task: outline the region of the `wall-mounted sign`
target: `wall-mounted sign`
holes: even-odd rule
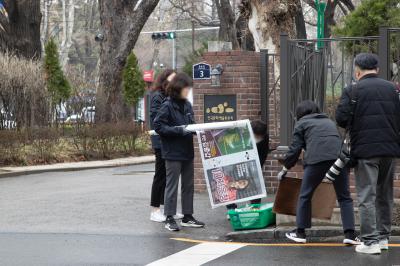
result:
[[[204,123],[215,122],[229,121],[233,121],[237,120],[236,101],[236,95],[204,95]]]
[[[143,73],[143,80],[146,82],[153,82],[154,80],[154,70],[145,70]]]
[[[193,65],[193,79],[195,80],[199,80],[210,79],[211,77],[211,66],[208,64],[202,63],[197,64]]]

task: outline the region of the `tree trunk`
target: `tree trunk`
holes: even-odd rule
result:
[[[41,28],[41,38],[42,50],[44,51],[45,44],[46,44],[49,31],[49,12],[51,5],[52,2],[48,0],[44,0],[43,3],[43,20]]]
[[[291,37],[296,37],[295,20],[298,8],[298,0],[270,0],[266,1],[250,0],[242,0],[243,7],[247,7],[249,16],[248,20],[249,22],[249,29],[253,35],[256,52],[262,49],[268,49],[272,51],[279,52],[279,47],[280,34],[283,32],[287,33]]]
[[[297,0],[297,9],[295,18],[296,32],[296,37],[299,39],[307,39],[307,34],[305,20],[303,11],[300,0]]]
[[[325,11],[324,26],[324,37],[326,38],[330,38],[332,34],[332,26],[336,25],[335,17],[335,10],[338,3],[338,1],[328,1],[328,3]]]
[[[128,115],[125,111],[122,95],[121,87],[122,79],[122,73],[127,57],[134,47],[140,33],[148,18],[160,0],[138,0],[134,1],[120,0],[99,0],[99,6],[101,27],[104,35],[104,39],[101,44],[99,78],[99,85],[96,100],[96,121],[101,122],[115,122],[124,118]]]
[[[4,51],[8,50],[27,58],[40,58],[41,54],[40,25],[41,27],[41,20],[40,0],[5,0],[4,3],[5,8],[9,16],[8,20],[4,15],[0,15],[0,24],[4,28],[4,32],[0,27],[0,51]]]
[[[235,49],[239,49],[240,47],[237,38],[236,21],[235,14],[229,0],[215,0],[215,5],[216,5],[219,18],[220,22],[219,36],[219,40],[222,41],[231,42],[232,44],[232,48]]]
[[[60,55],[61,53],[60,59],[61,65],[64,69],[66,65],[67,65],[69,57],[69,51],[72,45],[72,37],[74,29],[75,19],[75,1],[73,0],[62,0],[63,24],[63,38],[60,49]]]
[[[243,14],[240,14],[240,15],[236,22],[237,34],[237,38],[240,46],[242,50],[251,51],[255,51],[254,42],[253,36],[249,30],[248,26],[248,22],[246,18],[245,18]]]

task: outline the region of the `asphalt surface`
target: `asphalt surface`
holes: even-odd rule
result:
[[[392,247],[390,251],[378,256],[360,255],[355,253],[353,248],[341,246],[303,246],[279,245],[262,246],[243,243],[234,244],[223,243],[225,234],[231,230],[223,208],[211,210],[207,194],[195,194],[195,216],[207,224],[205,229],[184,229],[176,234],[165,230],[162,224],[149,221],[149,201],[153,164],[127,167],[69,172],[47,173],[0,179],[0,265],[145,265],[154,261],[153,265],[198,265],[202,262],[207,265],[385,265],[400,265],[400,247]],[[217,248],[214,242],[221,242]]]

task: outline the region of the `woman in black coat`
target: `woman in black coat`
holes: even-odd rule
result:
[[[193,162],[194,156],[193,133],[187,130],[186,126],[194,123],[194,115],[191,103],[188,100],[189,93],[192,85],[192,81],[190,77],[183,73],[178,73],[168,86],[167,91],[169,97],[165,100],[160,109],[154,122],[155,131],[159,134],[161,138],[162,156],[166,163],[166,181],[164,214],[166,215],[166,221],[165,228],[171,231],[178,231],[180,230],[173,216],[176,214],[179,178],[181,175],[181,189],[182,211],[184,216],[181,222],[181,226],[190,227],[204,227],[204,223],[198,221],[192,216],[193,212],[194,176],[194,167]]]
[[[162,209],[160,208],[164,203],[164,197],[166,182],[166,177],[165,162],[162,157],[161,146],[161,141],[160,136],[156,135],[151,136],[152,147],[156,158],[155,165],[155,174],[153,180],[151,194],[151,200],[150,204],[152,208],[150,219],[151,221],[160,222],[165,222],[165,216]],[[166,98],[166,89],[169,83],[176,75],[175,71],[171,69],[167,69],[159,75],[155,83],[153,92],[150,103],[150,125],[151,129],[154,129],[154,121],[162,104]]]
[[[311,202],[313,194],[315,190],[323,180],[327,172],[334,163],[340,154],[342,143],[338,130],[335,124],[327,115],[320,112],[319,107],[313,102],[308,100],[300,103],[296,109],[296,114],[297,120],[293,135],[293,139],[288,151],[284,160],[284,167],[277,177],[281,180],[286,175],[287,171],[295,165],[302,151],[305,151],[303,160],[304,164],[304,172],[297,207],[296,220],[297,228],[290,232],[286,233],[286,237],[298,243],[306,243],[305,229],[311,228]],[[349,186],[348,169],[343,169],[340,173],[339,177],[333,183],[335,189],[341,212],[342,223],[345,236],[343,244],[361,244],[355,233],[353,202],[350,195]]]

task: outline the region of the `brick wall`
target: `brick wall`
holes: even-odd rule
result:
[[[204,123],[204,95],[237,95],[237,119],[259,119],[261,114],[260,85],[260,81],[259,77],[260,69],[259,65],[260,61],[258,53],[245,51],[233,51],[229,52],[216,52],[206,53],[203,58],[203,61],[214,66],[221,63],[225,69],[221,79],[221,87],[211,87],[210,80],[198,81],[194,81],[194,110],[197,123]],[[269,85],[271,89],[269,92],[269,122],[270,144],[271,148],[276,148],[279,144],[279,86],[273,90],[276,78],[274,71],[271,66]],[[265,163],[263,171],[268,194],[276,192],[278,184],[276,177],[282,167],[271,154]],[[195,145],[195,188],[197,192],[205,192],[206,186],[198,145],[196,140]],[[398,163],[395,178],[395,197],[400,199],[400,163]],[[301,177],[303,172],[301,159],[297,165],[289,172],[288,176]],[[355,195],[354,178],[352,178],[350,184],[353,195]]]
[[[213,66],[221,63],[225,69],[221,78],[221,87],[212,87],[209,80],[199,81],[195,81],[194,86],[194,106],[195,118],[198,123],[204,123],[204,95],[236,95],[237,105],[236,107],[238,120],[247,119],[260,119],[261,102],[260,97],[259,61],[260,61],[258,53],[242,51],[232,51],[228,52],[212,52],[204,54],[203,61]],[[195,187],[196,191],[205,191],[206,185],[197,142],[196,141],[195,146],[196,157],[195,162]]]

